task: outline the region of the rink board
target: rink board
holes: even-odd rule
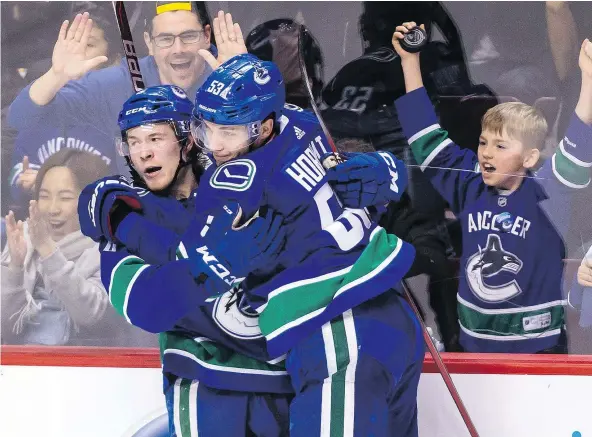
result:
[[[166,422],[161,386],[160,366],[157,351],[148,349],[92,348],[41,348],[4,346],[0,359],[0,436],[117,437],[162,437]],[[457,387],[481,437],[592,437],[592,415],[589,398],[592,391],[592,356],[528,356],[461,354],[443,354]],[[469,435],[431,358],[426,358],[418,396],[420,437],[461,437]]]

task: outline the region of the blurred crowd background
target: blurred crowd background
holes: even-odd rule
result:
[[[551,157],[566,128],[580,92],[579,49],[583,39],[592,34],[592,2],[197,2],[205,26],[219,9],[230,12],[241,26],[250,52],[277,63],[285,78],[288,102],[307,108],[311,107],[298,64],[297,24],[305,25],[309,32],[302,51],[316,101],[331,132],[343,151],[389,150],[413,165],[392,101],[406,92],[400,62],[390,43],[394,27],[407,20],[426,24],[429,42],[421,54],[422,76],[442,124],[456,144],[476,151],[482,118],[486,110],[503,101],[522,101],[541,110],[550,127],[543,158]],[[58,240],[59,256],[41,257],[44,236],[32,235],[28,241],[21,274],[2,272],[2,344],[157,347],[157,337],[128,324],[111,309],[97,273],[99,256],[97,247],[79,233],[75,205],[80,190],[91,181],[108,174],[128,171],[115,151],[113,126],[103,124],[99,112],[105,101],[86,99],[83,121],[79,112],[62,114],[59,122],[44,120],[28,123],[26,112],[11,115],[20,121],[8,124],[9,108],[22,91],[51,68],[53,49],[62,21],[87,10],[96,25],[86,53],[89,59],[100,54],[109,58],[99,69],[122,63],[122,47],[111,2],[1,2],[1,100],[2,104],[1,175],[1,217],[12,211],[17,220],[30,217],[29,200],[36,199],[41,210],[44,195],[58,197],[55,229],[36,224]],[[385,219],[388,228],[413,243],[420,253],[438,261],[430,268],[419,272],[408,281],[441,350],[460,351],[456,303],[461,245],[460,226],[445,202],[413,166],[409,191],[393,214]],[[565,299],[573,282],[576,271],[592,243],[590,223],[591,187],[582,191],[570,215],[572,231],[567,239],[564,277]],[[125,4],[139,57],[149,56],[144,36],[154,15],[155,3],[140,1]],[[566,305],[568,353],[592,354],[592,329],[580,320],[582,310]],[[5,222],[2,218],[3,261],[7,259]]]

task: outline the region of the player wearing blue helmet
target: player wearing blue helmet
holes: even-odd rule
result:
[[[408,270],[414,257],[414,248],[373,223],[361,200],[354,208],[345,208],[329,183],[341,166],[351,170],[348,182],[340,195],[361,188],[351,183],[352,174],[359,175],[360,156],[352,156],[351,160],[327,173],[320,160],[331,150],[315,116],[297,107],[285,104],[284,82],[276,65],[243,53],[218,66],[197,92],[191,127],[196,142],[216,163],[206,170],[197,194],[202,199],[222,199],[239,203],[245,216],[264,215],[268,208],[283,215],[288,237],[283,251],[262,270],[252,271],[240,285],[246,303],[259,314],[259,323],[272,358],[287,353],[286,365],[295,393],[290,409],[291,436],[417,435],[416,393],[424,352],[419,324],[406,302],[393,288]],[[385,151],[370,155],[385,164],[392,200],[401,195],[406,185],[406,176],[403,164]],[[207,214],[209,201],[197,206],[197,214]],[[370,194],[364,200],[377,199]]]
[[[216,77],[224,77],[224,82],[217,80],[208,81],[208,86],[199,88],[196,97],[197,105],[194,109],[191,127],[193,135],[199,145],[212,154],[215,161],[219,165],[269,141],[278,131],[285,101],[285,90],[282,77],[277,66],[271,62],[259,61],[253,55],[244,54],[235,57],[216,69]],[[252,80],[245,80],[248,73]]]
[[[242,314],[236,305],[205,298],[231,289],[226,283],[218,281],[213,285],[211,279],[194,280],[195,267],[175,260],[178,241],[199,241],[218,251],[226,240],[218,230],[220,218],[207,231],[190,227],[195,197],[189,194],[197,187],[201,166],[189,135],[189,121],[193,104],[178,87],[168,85],[149,88],[129,98],[118,117],[122,135],[117,148],[126,158],[134,176],[134,184],[122,178],[106,178],[86,188],[80,198],[80,216],[83,232],[102,242],[101,274],[113,305],[130,323],[152,332],[159,332],[163,365],[164,387],[171,436],[288,436],[288,405],[293,393],[283,363],[270,363],[262,336],[240,339],[229,335],[220,325],[221,318],[237,317],[257,328],[256,317]],[[240,248],[273,240],[276,235],[269,228],[261,228],[257,235],[250,228],[244,232],[234,232],[233,239]],[[227,213],[233,205],[224,205],[228,220],[235,218]],[[201,273],[210,272],[206,263],[201,263]],[[126,296],[122,302],[120,292],[125,289]],[[223,420],[231,413],[235,420]],[[134,271],[143,275],[133,279]],[[152,193],[137,187],[147,187]]]
[[[174,86],[156,86],[133,95],[125,102],[118,118],[121,135],[117,142],[117,147],[120,154],[125,157],[130,169],[134,183],[140,186],[144,186],[154,192],[166,191],[175,184],[177,178],[194,182],[189,184],[191,190],[197,185],[195,179],[199,177],[200,168],[197,166],[196,149],[191,147],[191,141],[189,135],[189,119],[193,105],[181,88]]]

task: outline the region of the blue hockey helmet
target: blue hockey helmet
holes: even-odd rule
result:
[[[193,103],[182,89],[173,85],[160,85],[147,88],[133,95],[124,103],[122,111],[119,113],[118,122],[121,133],[121,145],[118,149],[122,155],[129,156],[129,149],[126,143],[126,134],[128,130],[140,126],[159,123],[169,123],[173,129],[182,148],[186,144],[189,137],[191,115],[193,108]]]
[[[285,88],[283,78],[276,64],[268,61],[262,61],[250,54],[242,54],[232,58],[212,72],[205,82],[198,90],[196,96],[196,105],[193,112],[194,118],[200,118],[217,124],[228,125],[234,125],[245,124],[264,120],[274,112],[276,121],[281,117],[285,100]]]
[[[196,93],[196,104],[194,108],[191,127],[194,138],[200,146],[210,150],[204,122],[209,122],[218,125],[244,127],[244,147],[252,144],[259,135],[261,123],[273,115],[275,123],[282,116],[285,100],[285,88],[284,81],[278,67],[273,62],[261,61],[251,54],[242,54],[232,58],[213,71]]]

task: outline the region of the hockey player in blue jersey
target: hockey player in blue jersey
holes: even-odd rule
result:
[[[240,295],[229,293],[204,302],[217,287],[208,280],[198,283],[193,276],[197,266],[188,266],[187,261],[173,262],[179,236],[185,232],[193,215],[196,188],[207,160],[201,160],[189,137],[189,122],[193,105],[180,88],[168,85],[152,87],[129,98],[120,114],[119,121],[122,137],[119,147],[130,168],[134,184],[120,177],[106,178],[88,186],[80,196],[79,213],[83,233],[102,242],[102,279],[110,295],[111,304],[131,323],[152,332],[160,332],[160,339],[164,386],[171,436],[285,436],[289,432],[288,404],[292,396],[292,390],[281,358],[268,364],[264,338],[259,334],[255,315],[241,311]],[[261,245],[275,240],[273,230],[259,226],[259,230],[268,232],[257,235],[251,231],[259,223],[253,222],[247,233],[233,232],[233,244],[251,246],[250,254],[255,255],[255,245],[273,254],[273,248]],[[217,36],[225,22],[216,17],[212,25]],[[223,56],[234,49],[222,43],[219,55]],[[219,228],[217,221],[209,232],[208,238]],[[218,233],[216,243],[223,245],[222,234]],[[204,238],[205,234],[198,229],[195,236]],[[221,292],[230,288],[224,283]]]
[[[406,23],[397,27],[391,42],[402,60],[407,94],[395,102],[406,137],[418,163],[461,221],[463,232],[463,252],[461,262],[464,274],[457,297],[462,346],[469,352],[565,352],[564,307],[562,292],[563,259],[565,252],[562,236],[564,219],[560,217],[567,209],[563,204],[576,190],[589,185],[592,162],[592,91],[592,68],[583,46],[580,61],[582,72],[582,93],[566,134],[553,156],[534,174],[547,128],[544,118],[532,107],[519,103],[501,104],[489,110],[483,117],[478,156],[455,145],[439,125],[432,106],[423,87],[419,64],[419,55],[406,52],[398,42],[416,23]]]
[[[398,293],[391,290],[410,267],[413,257],[413,248],[374,224],[364,209],[344,208],[329,183],[320,158],[330,150],[317,118],[297,107],[284,106],[285,96],[283,81],[276,64],[260,61],[251,55],[239,55],[218,67],[198,91],[192,124],[193,137],[216,161],[207,169],[197,190],[196,216],[207,216],[209,206],[222,202],[238,202],[246,218],[255,216],[270,208],[282,214],[287,231],[287,244],[274,263],[249,274],[240,286],[250,307],[259,313],[259,322],[272,358],[287,353],[286,364],[296,395],[290,406],[291,436],[336,435],[417,435],[416,394],[424,349],[418,322],[407,304]],[[391,191],[402,193],[399,163],[389,154],[376,154],[389,166]],[[180,251],[190,258],[201,258],[194,247],[184,247]]]
[[[202,169],[195,149],[189,139],[189,119],[193,105],[181,89],[173,86],[155,86],[133,96],[124,105],[119,122],[125,142],[119,145],[130,166],[136,187],[122,178],[108,177],[86,188],[81,196],[79,206],[81,224],[84,234],[103,241],[101,262],[102,280],[109,292],[112,305],[132,324],[153,332],[161,332],[160,338],[164,383],[171,435],[180,437],[197,435],[210,436],[285,436],[288,431],[288,407],[292,391],[283,363],[267,363],[265,344],[252,314],[240,312],[240,296],[228,293],[204,303],[211,293],[210,281],[200,285],[194,279],[195,266],[189,267],[185,261],[165,264],[174,259],[179,234],[184,232],[191,221],[195,198],[192,192],[197,185]],[[235,231],[232,243],[254,246],[259,244],[248,236]],[[242,328],[251,335],[241,337],[227,333]],[[273,240],[274,234],[260,235],[259,241]],[[226,419],[230,413],[235,417],[232,421]],[[217,243],[224,243],[218,234]],[[164,266],[158,268],[150,263]]]

